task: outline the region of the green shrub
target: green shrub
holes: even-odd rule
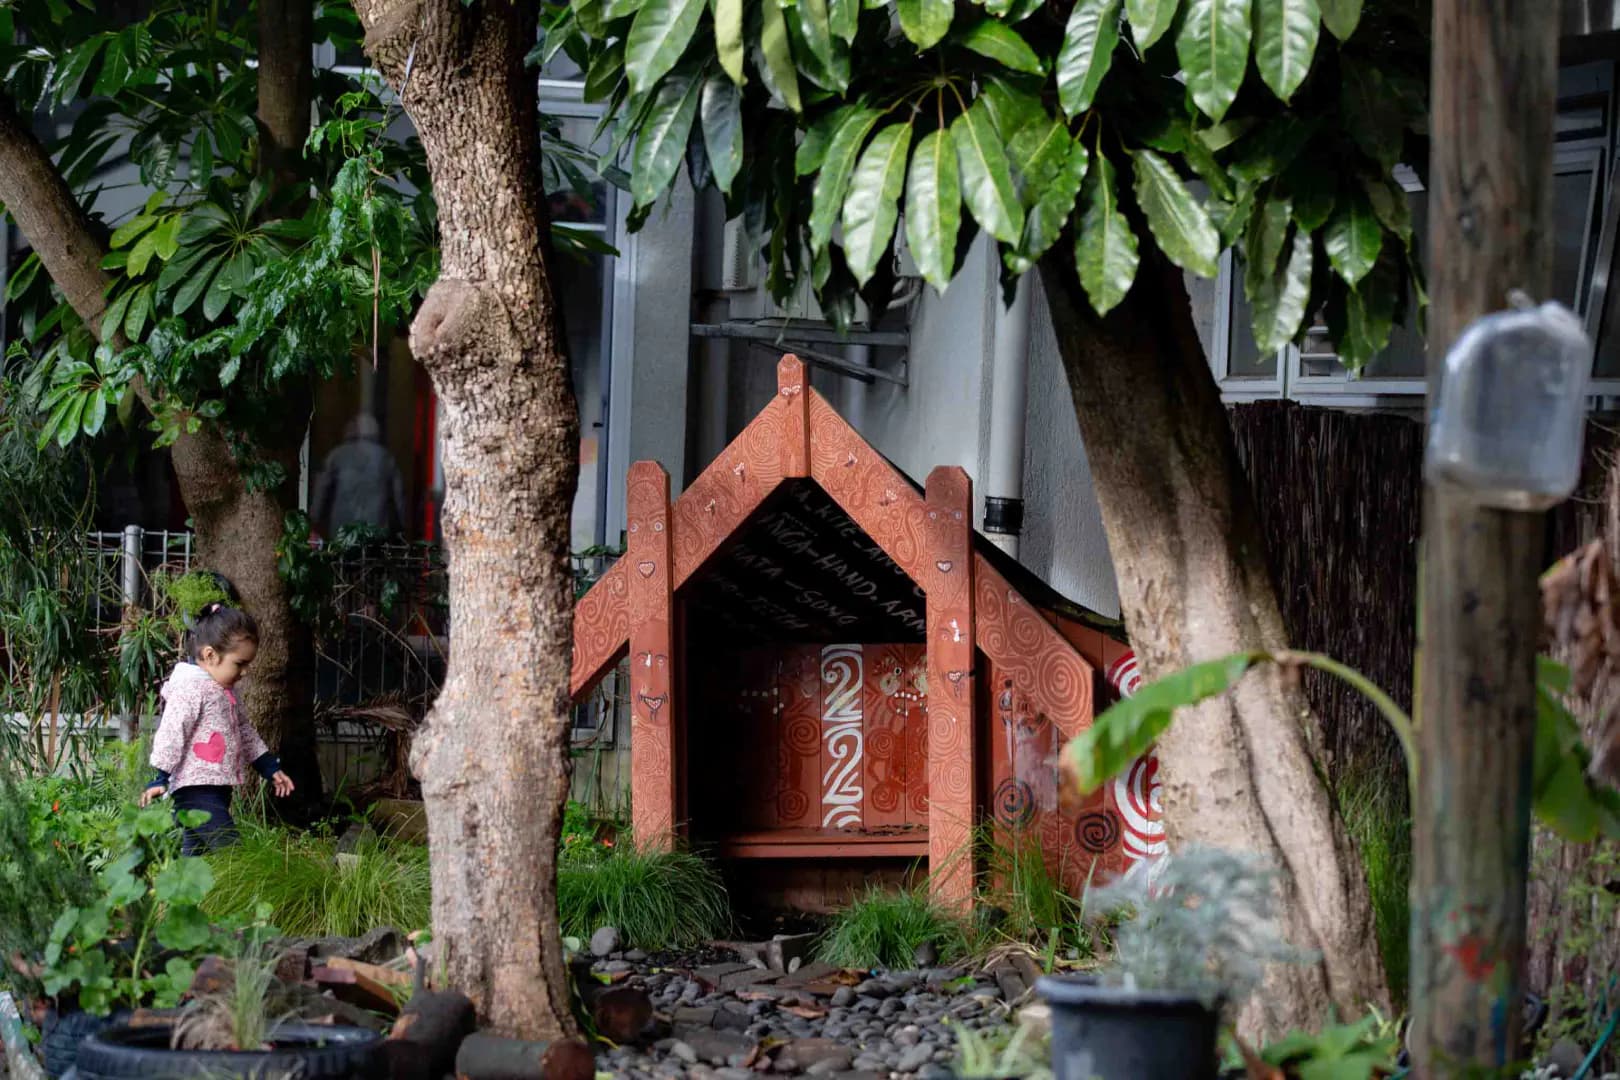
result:
[[[203,908],[211,916],[225,919],[254,917],[260,903],[268,905],[266,919],[287,934],[300,937],[359,936],[381,925],[410,930],[428,927],[431,914],[431,884],[427,849],[416,845],[369,836],[360,843],[350,866],[339,864],[335,839],[329,835],[302,834],[254,820],[250,815],[239,821],[241,842],[207,856],[214,873],[214,885]]]
[[[821,960],[841,967],[902,969],[914,966],[916,947],[931,941],[943,963],[968,953],[968,939],[962,923],[930,900],[925,887],[891,892],[872,885],[869,890],[836,916],[819,943],[817,953]]]
[[[625,839],[609,850],[596,845],[562,848],[559,859],[557,894],[562,932],[566,936],[586,938],[601,926],[615,926],[629,945],[646,950],[695,945],[724,935],[731,927],[729,899],[718,872],[707,860],[689,851],[640,850]]]
[[[64,908],[88,904],[96,892],[91,871],[82,849],[62,824],[51,825],[50,803],[37,798],[28,785],[19,784],[0,769],[0,985],[8,985],[27,997],[37,997],[41,987],[32,967],[42,961],[55,919]],[[20,970],[11,963],[13,956],[26,961]]]
[[[1338,785],[1338,801],[1349,835],[1356,845],[1367,879],[1377,935],[1393,999],[1399,1005],[1406,1000],[1409,963],[1409,887],[1411,872],[1411,822],[1400,780],[1363,773],[1347,775]]]

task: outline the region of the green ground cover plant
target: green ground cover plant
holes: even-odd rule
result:
[[[931,900],[925,885],[894,891],[872,886],[835,916],[818,943],[817,954],[820,960],[842,967],[903,969],[914,967],[916,949],[925,943],[934,945],[940,963],[948,963],[970,953],[970,935],[966,925]]]
[[[695,945],[724,935],[732,926],[729,897],[715,866],[698,853],[679,849],[641,849],[627,839],[620,839],[610,848],[598,843],[577,843],[571,847],[565,841],[559,857],[557,899],[563,935],[586,938],[601,926],[614,926],[630,945],[646,950]]]

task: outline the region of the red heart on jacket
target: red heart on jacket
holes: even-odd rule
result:
[[[201,742],[193,744],[193,751],[197,756],[205,761],[216,764],[222,762],[226,748],[226,741],[222,733],[217,731],[212,733],[206,742]]]

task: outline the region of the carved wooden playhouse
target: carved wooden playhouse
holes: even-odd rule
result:
[[[670,502],[668,477],[656,462],[638,462],[628,473],[627,551],[576,608],[572,690],[579,701],[616,662],[629,655],[632,826],[639,841],[652,843],[674,833],[717,852],[780,899],[810,909],[845,901],[851,888],[922,865],[940,899],[957,904],[972,894],[968,841],[978,824],[1037,837],[1048,863],[1075,889],[1089,876],[1123,873],[1163,849],[1151,758],[1070,814],[1060,809],[1055,758],[1064,741],[1090,724],[1098,697],[1130,683],[1135,664],[1110,623],[1066,601],[973,530],[970,480],[960,467],[936,467],[922,490],[870,446],[809,385],[801,361],[783,358],[775,397],[676,501]]]

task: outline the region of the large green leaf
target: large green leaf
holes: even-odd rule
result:
[[[994,18],[983,18],[956,39],[964,48],[995,61],[1008,69],[1039,76],[1044,70],[1040,58],[1022,37],[1014,30]]]
[[[1247,67],[1251,35],[1250,0],[1189,0],[1177,40],[1177,52],[1193,101],[1212,121],[1219,123],[1235,98]]]
[[[1205,277],[1213,277],[1217,272],[1221,244],[1219,235],[1205,210],[1192,195],[1170,164],[1151,150],[1138,150],[1132,156],[1134,191],[1158,246],[1176,265]]]
[[[1107,156],[1099,153],[1082,186],[1080,200],[1082,211],[1075,237],[1075,253],[1078,275],[1095,311],[1104,315],[1118,304],[1130,289],[1138,266],[1137,239],[1119,205],[1115,168]]]
[[[868,135],[882,115],[879,110],[862,106],[847,112],[830,138],[814,184],[810,217],[811,249],[819,252],[829,241],[842,209],[851,173]]]
[[[1100,84],[1110,65],[1114,48],[1118,41],[1118,18],[1119,0],[1077,0],[1068,20],[1057,63],[1057,81],[1061,106],[1071,118],[1090,108]]]
[[[1362,186],[1375,215],[1384,227],[1395,234],[1406,244],[1410,244],[1414,236],[1411,208],[1406,191],[1392,178],[1378,178],[1370,176],[1362,176]]]
[[[159,216],[150,214],[139,214],[113,232],[109,240],[109,246],[116,249],[125,247],[142,234],[162,220]]]
[[[981,91],[977,100],[982,101],[989,110],[997,132],[1004,142],[1011,143],[1018,133],[1032,123],[1050,117],[1039,95],[1028,90],[1010,79],[999,76],[984,77]]]
[[[582,92],[583,101],[594,103],[608,101],[622,82],[624,75],[624,42],[615,40],[600,51],[588,66]]]
[[[1073,142],[1065,124],[1055,118],[1042,116],[1029,123],[1011,139],[1008,145],[1010,159],[1019,172],[1022,181],[1024,202],[1029,205],[1036,201],[1042,187],[1068,163]]]
[[[728,194],[742,163],[743,143],[741,108],[741,90],[723,73],[713,73],[705,80],[701,95],[700,114],[704,143],[716,185],[721,191]]]
[[[760,51],[764,61],[764,71],[772,86],[788,107],[796,113],[803,109],[798,84],[798,73],[792,57],[785,20],[777,0],[762,0],[761,7],[762,15]]]
[[[1320,0],[1320,4],[1322,20],[1332,34],[1341,41],[1347,40],[1354,32],[1359,23],[1364,0]]]
[[[1393,328],[1399,280],[1396,257],[1386,251],[1360,287],[1348,291],[1344,298],[1344,330],[1337,342],[1339,361],[1352,370],[1357,370],[1378,356],[1387,346]]]
[[[1179,6],[1179,0],[1126,0],[1126,12],[1134,43],[1139,50],[1146,50],[1156,43],[1171,26]]]
[[[1315,232],[1325,225],[1336,206],[1338,177],[1337,172],[1331,164],[1315,160],[1307,156],[1297,161],[1285,174],[1285,182],[1291,197],[1295,221],[1307,232]]]
[[[923,136],[913,153],[907,183],[905,223],[907,239],[913,259],[925,280],[941,293],[945,290],[953,275],[956,240],[960,224],[961,194],[957,154],[949,128],[940,128]]]
[[[743,0],[715,0],[714,21],[716,49],[721,66],[734,83],[740,86],[745,84],[744,57]]]
[[[1313,242],[1309,233],[1299,228],[1295,233],[1287,263],[1276,272],[1258,280],[1248,294],[1253,310],[1253,330],[1255,341],[1262,354],[1270,354],[1281,348],[1295,337],[1303,320],[1310,295],[1313,258]]]
[[[1368,64],[1346,59],[1341,64],[1341,120],[1351,137],[1362,150],[1381,164],[1385,171],[1392,171],[1399,162],[1402,149],[1404,118],[1398,97],[1393,93],[1378,69]]]
[[[933,47],[948,33],[953,19],[955,6],[952,0],[895,0],[902,32],[919,50]]]
[[[625,67],[632,96],[649,92],[676,64],[692,38],[704,9],[704,0],[648,0],[632,21],[625,48]]]
[[[1288,199],[1273,196],[1259,200],[1247,231],[1244,258],[1246,288],[1251,296],[1260,282],[1272,276],[1287,239],[1293,207]]]
[[[852,104],[821,114],[805,131],[795,153],[795,176],[801,177],[810,175],[820,170],[833,136],[845,119],[861,106]]]
[[[909,121],[887,126],[874,135],[857,164],[843,208],[843,247],[849,269],[859,286],[870,279],[892,238],[898,215],[898,201],[905,184],[906,164],[913,132]]]
[[[1064,774],[1083,796],[1091,794],[1149,750],[1170,724],[1177,708],[1195,705],[1232,688],[1258,659],[1260,654],[1242,653],[1193,665],[1141,687],[1134,696],[1121,699],[1094,720],[1092,726],[1067,743],[1061,755]]]
[[[1357,286],[1376,263],[1382,247],[1383,229],[1367,199],[1358,192],[1341,201],[1339,209],[1329,220],[1324,236],[1324,244],[1331,263],[1338,274],[1348,285]]]
[[[1066,154],[1057,171],[1043,182],[1038,191],[1038,196],[1027,214],[1023,233],[1017,249],[1006,254],[1005,263],[1015,273],[1026,273],[1058,239],[1064,226],[1073,214],[1079,194],[1089,168],[1089,153],[1078,139],[1065,142]]]
[[[224,257],[217,255],[210,259],[194,274],[186,278],[177,290],[172,302],[172,309],[175,315],[184,315],[208,289],[217,272],[223,267]]]
[[[981,98],[953,122],[951,129],[960,168],[964,199],[973,216],[984,230],[1005,243],[1016,243],[1023,229],[1024,211],[1015,189],[1009,161],[988,109]]]
[[[852,44],[857,33],[860,8],[859,0],[829,0],[828,7],[830,24],[833,34],[847,44]]]
[[[1255,57],[1262,79],[1280,100],[1288,102],[1310,69],[1319,35],[1320,13],[1317,0],[1255,0]]]
[[[631,193],[636,207],[650,206],[668,187],[681,163],[696,115],[701,83],[691,72],[683,70],[668,77],[660,86],[646,121],[640,130],[634,153],[631,180]]]
[[[798,0],[793,7],[797,15],[799,33],[811,54],[824,70],[830,71],[834,69],[833,38],[826,0]]]

